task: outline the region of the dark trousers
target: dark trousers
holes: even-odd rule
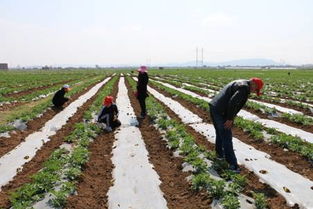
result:
[[[112,129],[115,128],[119,127],[121,124],[121,123],[118,119],[114,120],[114,115],[112,114],[107,114],[100,120],[98,121],[101,123],[103,123],[112,128]]]
[[[146,115],[146,106],[145,99],[147,98],[143,97],[144,98],[139,97],[138,99],[141,109],[141,115],[144,116]]]
[[[210,112],[213,123],[216,133],[215,152],[216,150],[217,157],[224,158],[224,156],[226,160],[231,166],[238,167],[237,160],[233,148],[232,137],[232,133],[231,129],[228,129],[224,128],[224,123],[225,123],[227,119],[222,116],[213,106],[210,106]]]

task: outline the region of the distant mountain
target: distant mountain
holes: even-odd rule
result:
[[[203,65],[215,67],[218,66],[270,66],[281,65],[281,63],[276,62],[270,59],[238,59],[240,60],[236,60],[221,62],[204,62]],[[179,67],[196,66],[196,61],[189,61],[191,62],[178,63],[174,63],[163,65],[166,66],[175,66]],[[200,66],[202,62],[198,62],[198,66]]]
[[[221,62],[204,62],[203,65],[208,66],[214,67],[221,66],[272,66],[276,66],[287,65],[285,64],[279,63],[274,61],[270,59],[240,59],[238,60],[227,61]],[[77,68],[94,68],[101,67],[99,68],[105,67],[126,68],[135,68],[139,66],[139,64],[102,64],[100,63],[99,65],[93,64],[95,65],[89,64],[68,64],[50,65],[46,66],[50,68],[52,67],[55,68],[61,67],[62,68],[68,68],[72,67]],[[189,67],[196,66],[196,61],[192,61],[188,62],[174,63],[162,64],[158,63],[154,63],[153,66],[175,67]],[[36,68],[40,69],[45,66],[36,65],[32,66],[25,66],[25,68]],[[309,65],[303,65],[303,67],[312,67],[312,66],[308,64]],[[199,68],[201,66],[201,62],[199,61],[198,60],[198,64]],[[14,67],[16,68],[20,68],[19,65],[18,67]]]

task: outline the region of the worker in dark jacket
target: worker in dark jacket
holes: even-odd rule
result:
[[[121,124],[121,123],[118,119],[118,109],[116,105],[116,104],[113,103],[113,97],[111,96],[106,96],[103,102],[103,106],[98,116],[97,122],[98,121],[99,123],[103,123],[106,125],[105,130],[109,132],[113,129],[120,126]]]
[[[225,158],[229,165],[229,169],[235,172],[240,172],[235,154],[233,149],[232,136],[231,127],[232,129],[233,121],[237,114],[247,101],[249,94],[253,92],[260,96],[260,91],[263,86],[263,81],[259,78],[252,78],[249,80],[237,80],[233,81],[228,84],[211,100],[210,105],[210,113],[216,132],[216,140],[215,147],[216,153],[218,158]]]
[[[66,93],[71,90],[69,84],[68,86],[67,84],[63,86],[60,90],[56,92],[52,100],[52,102],[56,108],[61,109],[62,109],[62,106],[70,99],[65,97],[64,98],[65,93]]]
[[[145,118],[146,114],[146,107],[145,100],[147,96],[148,98],[147,90],[147,86],[149,78],[147,72],[147,67],[145,66],[141,66],[137,71],[139,72],[138,77],[137,87],[137,91],[136,95],[140,105],[141,109],[141,118]]]

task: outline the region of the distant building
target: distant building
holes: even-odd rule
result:
[[[8,64],[6,63],[0,63],[0,70],[8,70]]]
[[[50,68],[50,67],[46,65],[42,67],[42,70],[49,70]]]

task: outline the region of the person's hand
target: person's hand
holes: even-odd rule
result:
[[[231,129],[233,124],[233,120],[227,120],[224,124],[225,129]]]

